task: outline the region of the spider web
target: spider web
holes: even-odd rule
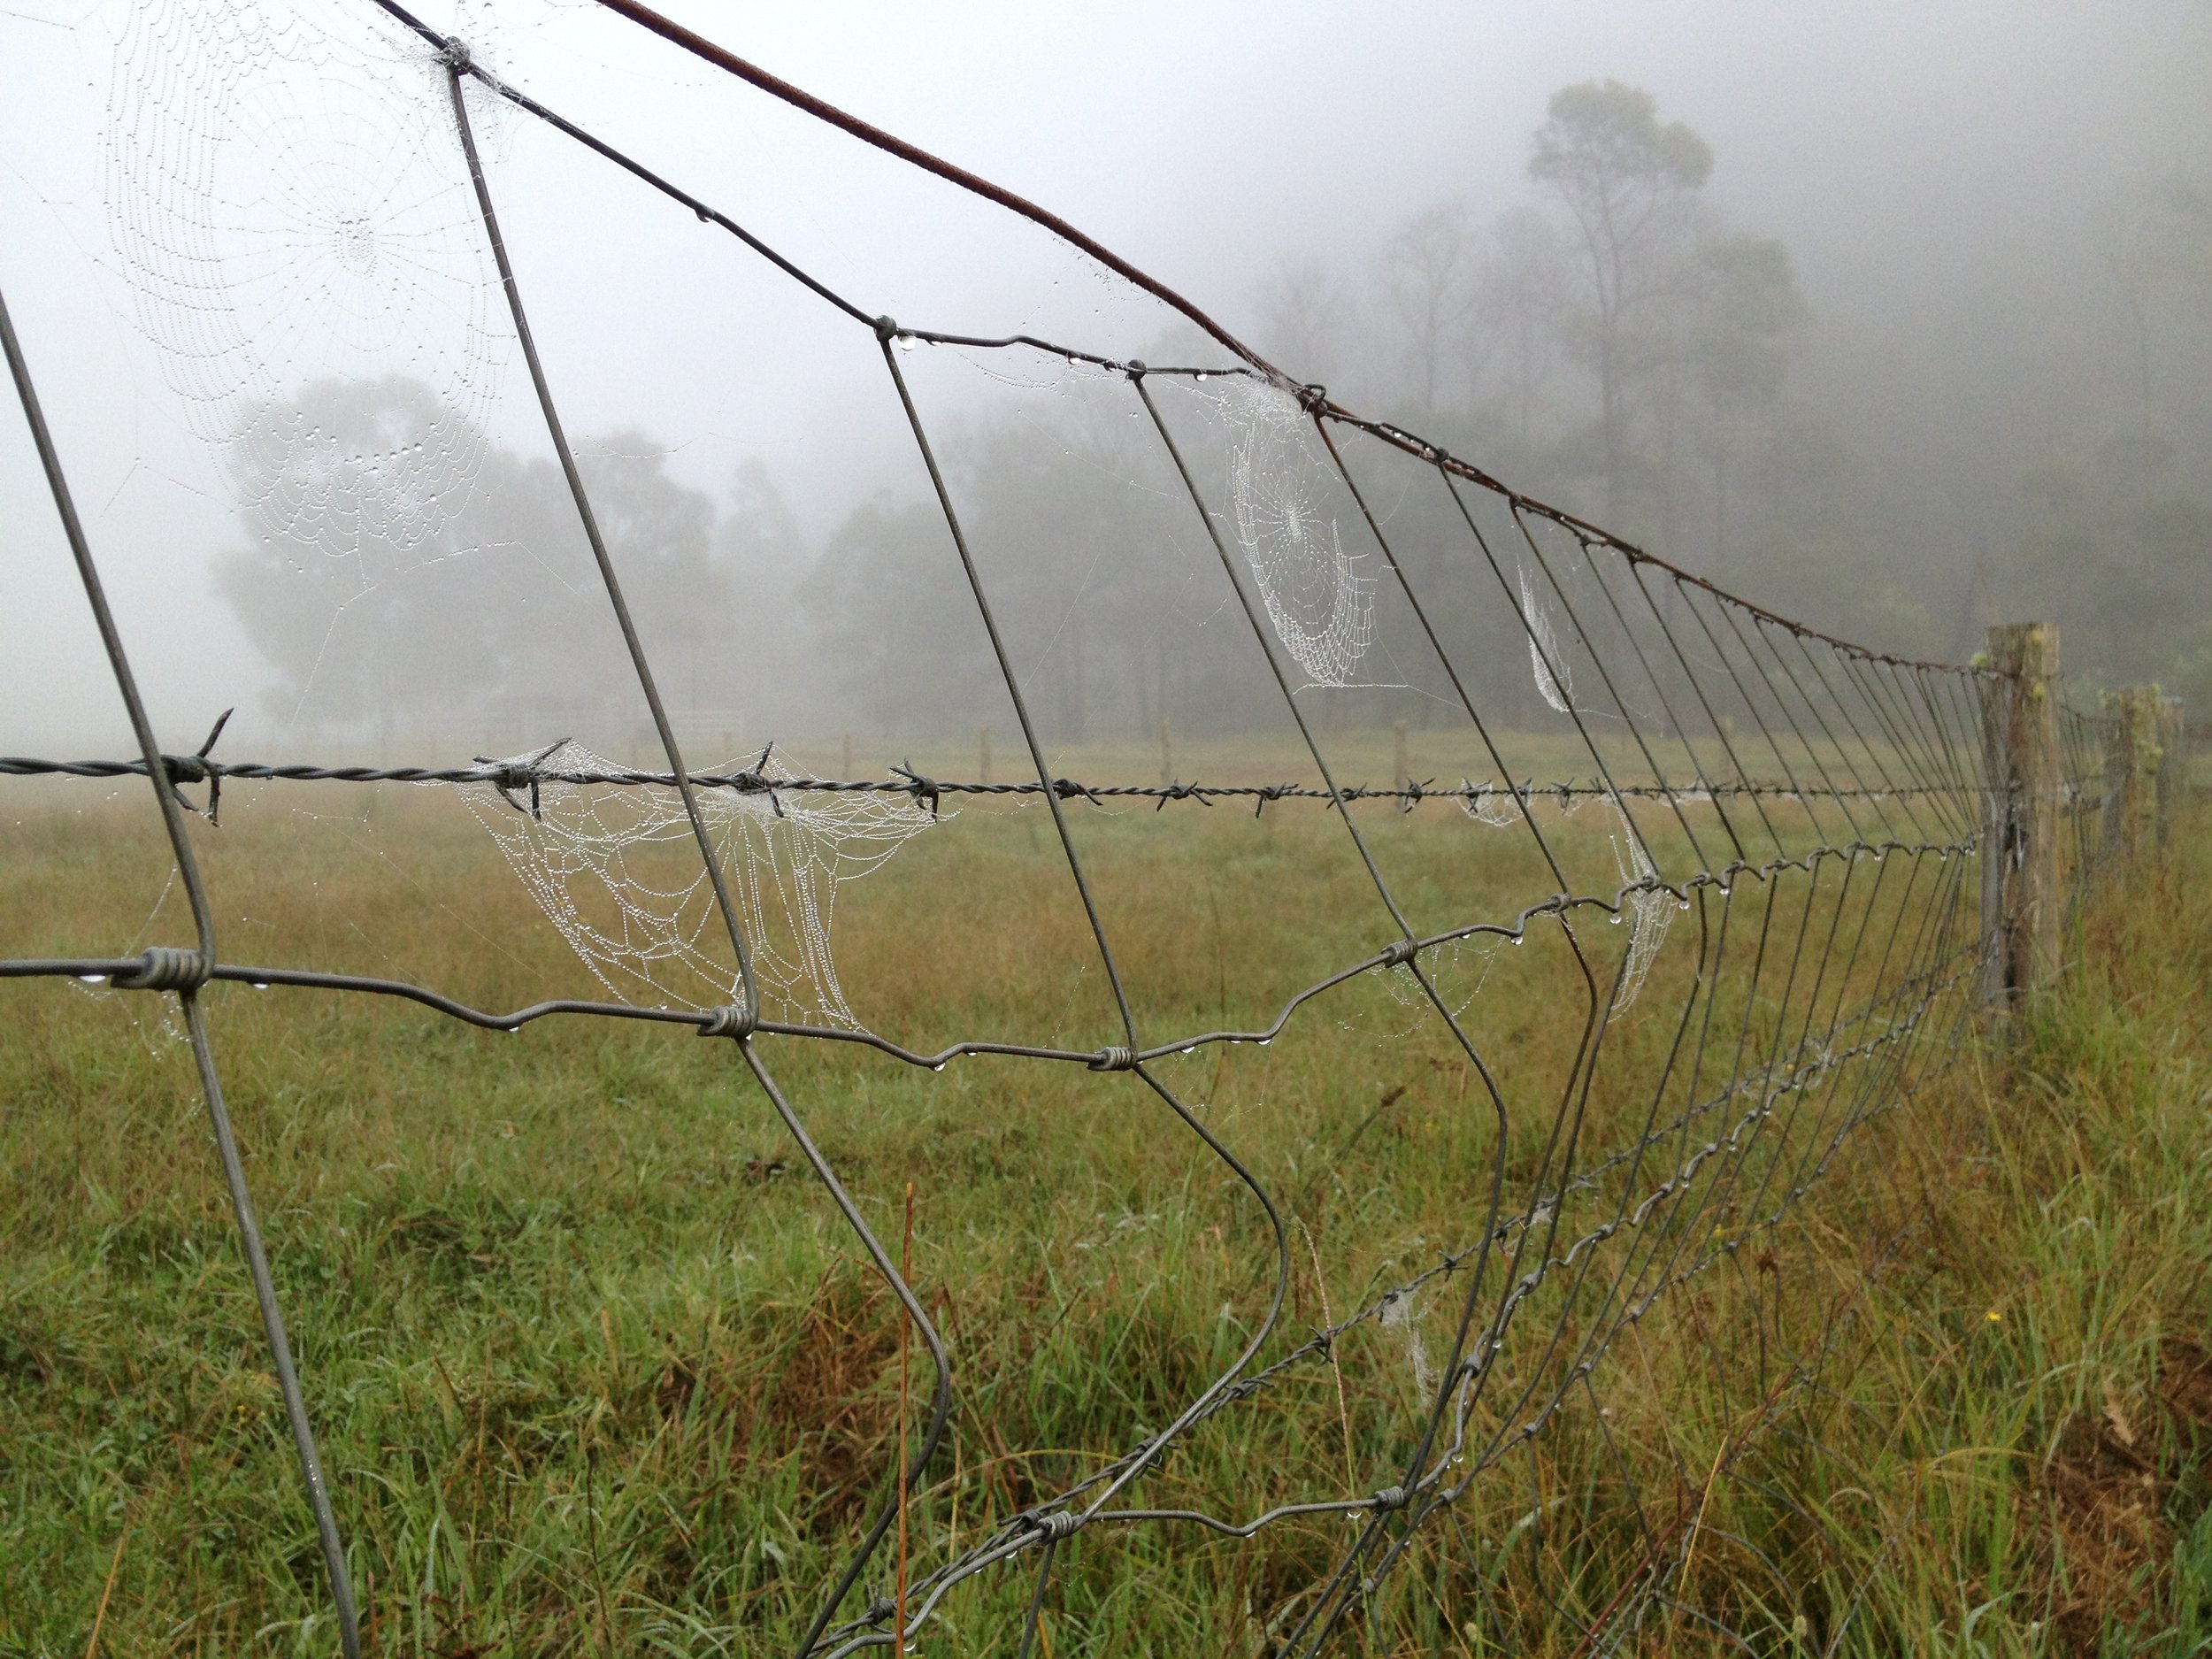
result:
[[[1632,915],[1631,938],[1612,1007],[1614,1014],[1623,1013],[1634,1002],[1666,938],[1674,911],[1682,902],[1657,884],[1658,873],[1621,800],[1616,795],[1611,801],[1621,818],[1622,833],[1609,838],[1623,886],[1644,884],[1621,898]]]
[[[1277,636],[1316,685],[1348,687],[1372,637],[1373,580],[1360,571],[1365,555],[1346,552],[1337,522],[1325,516],[1320,494],[1330,466],[1312,435],[1310,422],[1295,398],[1274,386],[1238,380],[1218,395],[1217,405],[1230,430],[1229,472],[1232,525]]]
[[[548,772],[620,773],[624,769],[576,743],[568,741],[502,762],[541,776],[531,795],[488,783],[463,786],[464,796],[524,886],[595,977],[617,999],[642,1005],[704,1008],[740,1001],[740,978],[714,949],[721,932],[713,895],[680,797],[672,787],[651,784],[568,783],[543,778]],[[772,788],[761,794],[702,788],[696,798],[752,950],[764,1012],[793,1022],[860,1029],[838,979],[830,942],[838,887],[875,870],[933,820],[910,796]],[[796,775],[770,757],[707,770],[755,774],[773,786]]]
[[[1539,602],[1526,566],[1517,567],[1520,600],[1530,636],[1529,648],[1535,686],[1546,703],[1556,712],[1571,713],[1571,674],[1549,617]]]
[[[140,329],[157,348],[164,376],[259,534],[326,556],[356,557],[368,542],[411,551],[438,537],[463,508],[484,457],[506,332],[440,68],[423,49],[402,46],[325,6],[242,0],[143,0],[128,7],[114,45],[104,169],[109,239]],[[383,421],[326,426],[300,409],[301,390],[320,381],[388,381],[397,376],[427,386],[439,415],[426,434]]]

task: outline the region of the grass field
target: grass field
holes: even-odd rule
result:
[[[2093,902],[2065,985],[2001,1053],[1970,1041],[1913,1072],[1909,1109],[1871,1118],[1788,1216],[1630,1329],[1547,1433],[1480,1482],[1339,1645],[1373,1653],[1488,1651],[1500,1631],[1563,1655],[1658,1552],[1682,1564],[1632,1648],[1729,1652],[1710,1618],[1767,1653],[2190,1653],[2212,1638],[2212,839],[2200,828]],[[216,986],[210,1017],[376,1652],[395,1655],[787,1650],[888,1487],[899,1401],[894,1308],[728,1048],[666,1027],[556,1019],[501,1036],[389,1002]],[[313,1541],[187,1054],[150,1000],[60,982],[12,982],[0,1036],[0,1653],[156,1653],[332,1652]],[[913,1279],[953,1347],[963,1401],[914,1519],[918,1573],[1160,1428],[1249,1338],[1275,1285],[1275,1240],[1250,1196],[1137,1085],[1059,1064],[976,1057],[933,1074],[846,1047],[762,1037],[759,1048],[883,1237],[914,1184]],[[1161,1072],[1291,1213],[1291,1302],[1271,1359],[1479,1232],[1493,1121],[1447,1033],[1369,973],[1315,1004],[1277,1041],[1166,1059]],[[228,959],[403,974],[490,1008],[598,990],[447,792],[238,788],[206,846]],[[1334,819],[1310,805],[1244,815],[1188,806],[1076,817],[1141,1026],[1160,1033],[1265,1023],[1297,988],[1391,937]],[[967,809],[839,898],[837,967],[855,1009],[917,1047],[977,1035],[1091,1049],[1118,1032],[1042,809]],[[1287,1498],[1368,1494],[1398,1478],[1455,1303],[1441,1294],[1362,1329],[1194,1435],[1141,1489],[1144,1502],[1243,1517]],[[1164,1527],[1092,1528],[1064,1545],[1041,1635],[1049,1655],[1263,1653],[1347,1537],[1342,1517],[1310,1517],[1239,1541]],[[136,949],[167,867],[134,791],[78,811],[28,789],[8,818],[0,955]],[[1502,1056],[1509,1171],[1532,1170],[1582,1029],[1584,992],[1568,952],[1532,929],[1526,948],[1488,941],[1445,962],[1479,1045]],[[1448,806],[1361,818],[1418,919],[1505,919],[1550,887],[1521,854]],[[1685,917],[1593,1090],[1591,1145],[1622,1145],[1664,1056],[1698,917]],[[1010,1654],[1032,1579],[1017,1568],[963,1584],[920,1651]],[[1600,810],[1552,825],[1577,870],[1608,875],[1620,826]],[[1738,899],[1739,924],[1843,905],[1817,882]]]

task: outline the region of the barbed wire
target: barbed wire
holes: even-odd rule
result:
[[[1027,1659],[1054,1580],[1056,1552],[1079,1532],[1187,1529],[1232,1540],[1322,1515],[1356,1523],[1322,1573],[1270,1609],[1271,1652],[1309,1655],[1384,1613],[1393,1568],[1417,1548],[1463,1552],[1471,1615],[1507,1642],[1525,1616],[1491,1592],[1513,1571],[1579,1641],[1578,1651],[1617,1651],[1649,1617],[1688,1616],[1743,1638],[1683,1601],[1693,1529],[1654,1517],[1597,1402],[1596,1380],[1622,1335],[1684,1286],[1730,1264],[1760,1331],[1756,1406],[1721,1448],[1716,1478],[1815,1386],[1849,1311],[1847,1294],[1770,1376],[1765,1320],[1780,1321],[1746,1249],[1766,1247],[1861,1131],[1947,1063],[1981,970],[1979,894],[1991,823],[2008,791],[1992,780],[1986,693],[1998,672],[1867,650],[1724,591],[1393,425],[1365,419],[1271,367],[1175,293],[1034,206],[791,88],[629,0],[601,0],[626,18],[810,113],[1071,239],[1125,279],[1168,303],[1236,354],[1227,368],[1159,368],[1013,334],[995,338],[907,329],[871,314],[702,201],[495,75],[391,0],[374,1],[438,52],[487,244],[534,391],[666,763],[657,769],[548,764],[563,744],[467,766],[221,762],[162,751],[4,299],[0,341],[138,747],[134,759],[0,758],[0,776],[150,781],[194,920],[191,946],[154,945],[134,956],[0,960],[0,979],[88,979],[175,998],[183,1015],[313,1516],[344,1653],[361,1650],[337,1510],[326,1479],[224,1100],[200,995],[211,981],[404,999],[452,1019],[509,1032],[552,1016],[632,1019],[731,1041],[930,1361],[933,1378],[910,1455],[878,1479],[890,1494],[813,1601],[800,1659],[832,1659],[869,1647],[906,1651],[961,1585],[1002,1569],[1034,1572],[1015,1650]],[[1034,775],[1022,780],[940,780],[906,764],[874,780],[695,768],[685,762],[532,336],[462,87],[471,79],[738,239],[873,335],[986,635]],[[921,1529],[934,1563],[910,1578],[899,1545],[949,1432],[956,1393],[950,1346],[772,1072],[757,1039],[858,1044],[933,1070],[962,1055],[1058,1063],[1102,1075],[1102,1088],[1127,1075],[1257,1207],[1270,1245],[1265,1308],[1236,1354],[1150,1430],[1088,1473],[1003,1517],[960,1550]],[[912,338],[979,349],[1051,350],[1116,374],[1185,495],[1318,783],[1080,782],[1055,773],[896,347]],[[666,792],[694,842],[723,935],[733,998],[708,1007],[558,998],[499,1013],[418,981],[226,960],[184,817],[218,821],[224,782],[420,784],[482,792],[538,819],[554,787]],[[772,814],[800,795],[901,797],[935,814],[948,797],[1042,802],[1114,1003],[1119,1040],[1089,1049],[963,1038],[933,1050],[770,1010],[703,801],[764,796]],[[1364,1295],[1348,1316],[1294,1336],[1286,1310],[1298,1212],[1155,1064],[1210,1045],[1267,1044],[1358,975],[1382,973],[1406,988],[1459,1058],[1489,1141],[1460,1241]],[[1429,659],[1486,757],[1491,780],[1342,783],[1296,695],[1291,654],[1248,546],[1233,546],[1153,386],[1236,374],[1289,394],[1350,500]],[[1140,1018],[1065,810],[1072,803],[1324,803],[1344,826],[1386,942],[1289,994],[1271,1024],[1163,1036]],[[1396,1329],[1425,1296],[1443,1297],[1449,1341],[1413,1366],[1423,1404],[1367,1489],[1285,1497],[1256,1471],[1250,1503],[1236,1513],[1139,1501],[1208,1425],[1319,1363],[1337,1366],[1355,1333]],[[1539,688],[1572,730],[1586,779],[1513,782],[1492,720],[1432,618],[1339,437],[1358,432],[1415,463],[1451,513],[1451,580],[1492,584]],[[1515,834],[1548,874],[1550,891],[1508,916],[1417,926],[1362,827],[1358,803],[1435,801]],[[1546,1583],[1536,1444],[1585,1404],[1630,1496],[1643,1563],[1579,1618]],[[1577,991],[1559,1018],[1579,1029],[1563,1078],[1482,1041],[1441,985],[1439,962],[1454,946],[1554,943]],[[2077,892],[2100,859],[2108,721],[2066,708],[2060,718]],[[1630,1052],[1618,1033],[1678,917],[1696,940],[1678,950],[1656,1015],[1657,1057]],[[1536,809],[1603,802],[1618,880],[1593,880],[1580,846]],[[1529,1487],[1513,1497],[1537,1521],[1471,1543],[1459,1520],[1527,1455]],[[1914,1224],[1901,1205],[1883,1219],[1870,1276]]]

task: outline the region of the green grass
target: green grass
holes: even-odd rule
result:
[[[1375,1653],[1481,1652],[1502,1630],[1556,1654],[1655,1557],[1678,1565],[1632,1648],[1719,1652],[1703,1613],[1769,1653],[2187,1653],[2212,1637],[2212,1531],[2202,1451],[2212,1429],[2210,838],[2200,828],[2095,902],[2067,980],[2001,1053],[1969,1044],[1848,1141],[1812,1195],[1654,1306],[1542,1433],[1432,1527],[1340,1647]],[[376,1652],[392,1655],[772,1652],[790,1646],[887,1488],[898,1407],[893,1307],[730,1051],[665,1028],[546,1021],[514,1037],[471,1031],[400,1004],[225,985],[209,992],[212,1028]],[[0,1653],[122,1653],[333,1652],[314,1545],[188,1062],[149,998],[12,982],[0,1042]],[[1033,1061],[967,1059],[933,1075],[848,1048],[764,1038],[760,1048],[880,1233],[895,1240],[905,1184],[918,1190],[914,1279],[954,1348],[963,1396],[952,1440],[916,1506],[918,1572],[1163,1425],[1245,1342],[1273,1286],[1272,1237],[1253,1201],[1138,1084]],[[1203,1049],[1162,1070],[1297,1217],[1283,1350],[1478,1232],[1491,1150],[1489,1111],[1445,1034],[1369,975],[1312,1007],[1271,1047]],[[404,973],[493,1006],[595,989],[446,792],[239,790],[207,847],[228,957]],[[1077,818],[1143,1028],[1167,1033],[1265,1020],[1290,991],[1391,936],[1327,813],[1183,807]],[[856,1008],[902,1041],[991,1035],[1094,1048],[1118,1032],[1048,824],[1037,809],[964,813],[839,899],[839,966]],[[1214,1419],[1136,1494],[1241,1517],[1281,1499],[1371,1492],[1395,1479],[1421,1415],[1414,1343],[1441,1350],[1455,1288]],[[1350,1530],[1318,1517],[1237,1542],[1168,1528],[1087,1530],[1063,1548],[1044,1628],[1052,1655],[1260,1653]],[[63,817],[42,795],[6,830],[4,953],[135,949],[161,883],[141,800]],[[1476,1041],[1502,1063],[1511,1171],[1530,1179],[1582,1025],[1580,976],[1553,936],[1457,963]],[[1435,806],[1360,818],[1421,920],[1501,919],[1548,888],[1506,836]],[[1633,1134],[1690,970],[1684,931],[1609,1042],[1587,1133],[1600,1152]],[[986,1572],[949,1596],[925,1653],[1009,1653],[1030,1577]],[[1612,875],[1611,825],[1594,812],[1553,825],[1578,874]],[[1796,924],[1805,884],[1738,897],[1736,926]],[[1549,1289],[1531,1318],[1588,1317]],[[1625,937],[1597,923],[1604,972]]]

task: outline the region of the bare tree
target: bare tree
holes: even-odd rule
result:
[[[1461,203],[1443,203],[1426,209],[1402,224],[1386,244],[1383,256],[1392,311],[1412,363],[1424,411],[1438,408],[1440,371],[1455,347],[1463,343],[1475,303],[1478,256],[1477,240],[1471,211]]]
[[[1274,274],[1257,291],[1261,344],[1267,356],[1287,373],[1305,380],[1325,380],[1341,358],[1349,326],[1349,304],[1333,274],[1319,258],[1281,259]]]
[[[1536,410],[1551,372],[1569,278],[1569,250],[1554,223],[1534,209],[1518,208],[1500,216],[1490,234],[1491,250],[1478,280],[1477,302],[1483,333],[1500,365],[1502,380],[1500,389],[1523,442],[1531,438]]]
[[[1565,206],[1577,233],[1581,310],[1572,338],[1598,378],[1606,511],[1616,516],[1631,457],[1629,426],[1632,395],[1658,360],[1651,341],[1638,334],[1643,319],[1680,291],[1694,237],[1692,204],[1711,172],[1713,155],[1702,139],[1681,123],[1662,124],[1651,93],[1610,80],[1579,83],[1553,95],[1546,123],[1535,133],[1529,172]]]
[[[1700,289],[1691,330],[1690,356],[1704,408],[1708,456],[1712,478],[1714,553],[1717,560],[1727,557],[1731,462],[1755,428],[1768,421],[1783,391],[1792,337],[1809,314],[1798,290],[1788,251],[1778,240],[1735,234],[1711,240],[1701,249],[1698,263]]]

